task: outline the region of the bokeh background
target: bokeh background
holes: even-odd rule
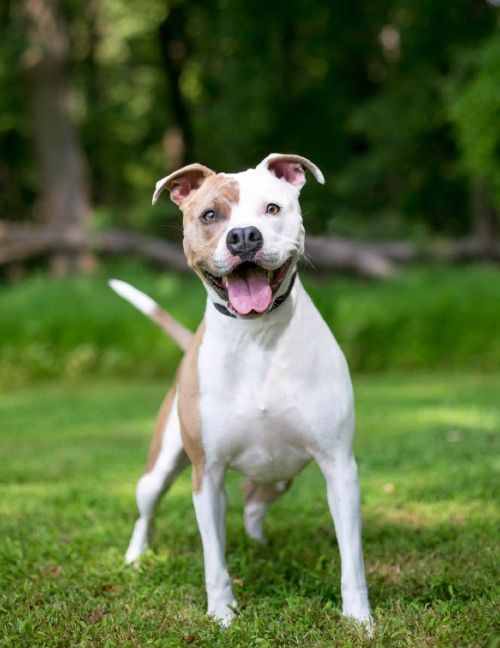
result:
[[[202,293],[184,271],[179,212],[166,198],[154,210],[149,202],[155,180],[183,164],[198,161],[218,170],[240,170],[253,166],[271,151],[295,152],[313,159],[326,174],[326,187],[310,181],[303,192],[303,209],[309,238],[307,271],[320,307],[337,332],[354,367],[368,369],[450,366],[488,370],[497,366],[500,354],[496,328],[498,240],[498,210],[500,206],[500,57],[499,14],[494,2],[471,0],[459,3],[407,0],[344,2],[165,2],[161,0],[3,0],[0,10],[0,272],[2,284],[0,374],[6,383],[33,377],[97,371],[161,373],[174,362],[175,350],[155,332],[148,331],[140,344],[131,332],[134,318],[105,291],[103,278],[115,273],[138,282],[193,327],[202,314]],[[376,280],[374,285],[334,281],[338,276]],[[50,277],[74,277],[54,283]]]

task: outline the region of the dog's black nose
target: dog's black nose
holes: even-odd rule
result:
[[[262,248],[263,244],[263,239],[262,234],[259,229],[253,226],[241,228],[234,228],[229,231],[226,238],[226,244],[231,254],[239,256],[244,261],[252,260],[258,250]]]

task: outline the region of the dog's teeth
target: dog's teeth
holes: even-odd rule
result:
[[[228,281],[226,276],[225,276],[223,277],[222,278],[222,284],[225,286],[227,286]]]
[[[268,270],[267,273],[267,277],[269,281],[272,279],[273,275],[273,270]]]

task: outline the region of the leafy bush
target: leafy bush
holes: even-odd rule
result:
[[[496,208],[500,207],[500,85],[498,81],[498,71],[500,63],[500,29],[492,36],[465,56],[461,66],[463,79],[456,79],[454,83],[450,83],[448,108],[450,118],[455,127],[460,155],[460,161],[466,173],[475,181],[479,179],[487,183],[491,188]]]
[[[500,340],[497,334],[500,297],[499,272],[492,268],[426,268],[411,269],[393,280],[377,284],[369,284],[343,280],[329,281],[324,288],[315,283],[307,282],[310,292],[335,334],[347,356],[352,368],[365,370],[402,369],[430,369],[445,368],[483,370],[496,370],[500,365]]]
[[[39,378],[58,377],[72,378],[82,375],[171,376],[181,356],[174,343],[132,307],[112,293],[105,281],[114,275],[129,281],[152,296],[184,324],[194,329],[202,316],[205,302],[203,289],[196,277],[154,273],[134,264],[107,266],[91,276],[56,281],[44,275],[34,276],[19,285],[3,287],[0,294],[0,384],[13,385]],[[451,368],[473,370],[495,370],[500,366],[500,339],[497,334],[500,285],[498,272],[491,268],[462,268],[448,269],[427,267],[408,270],[395,279],[381,283],[368,283],[329,277],[305,276],[304,281],[311,295],[342,346],[353,369],[362,370]]]

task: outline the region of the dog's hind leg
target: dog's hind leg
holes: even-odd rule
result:
[[[263,531],[263,519],[270,504],[285,492],[291,484],[291,480],[268,483],[256,483],[251,481],[247,481],[244,486],[245,493],[244,522],[245,530],[248,536],[261,543],[265,543],[265,537]]]
[[[138,559],[144,552],[148,545],[156,508],[161,496],[165,493],[179,473],[188,465],[189,461],[182,444],[177,407],[177,401],[176,386],[174,386],[167,396],[162,406],[157,420],[146,471],[137,484],[136,497],[139,513],[125,557],[126,563],[131,563]]]

